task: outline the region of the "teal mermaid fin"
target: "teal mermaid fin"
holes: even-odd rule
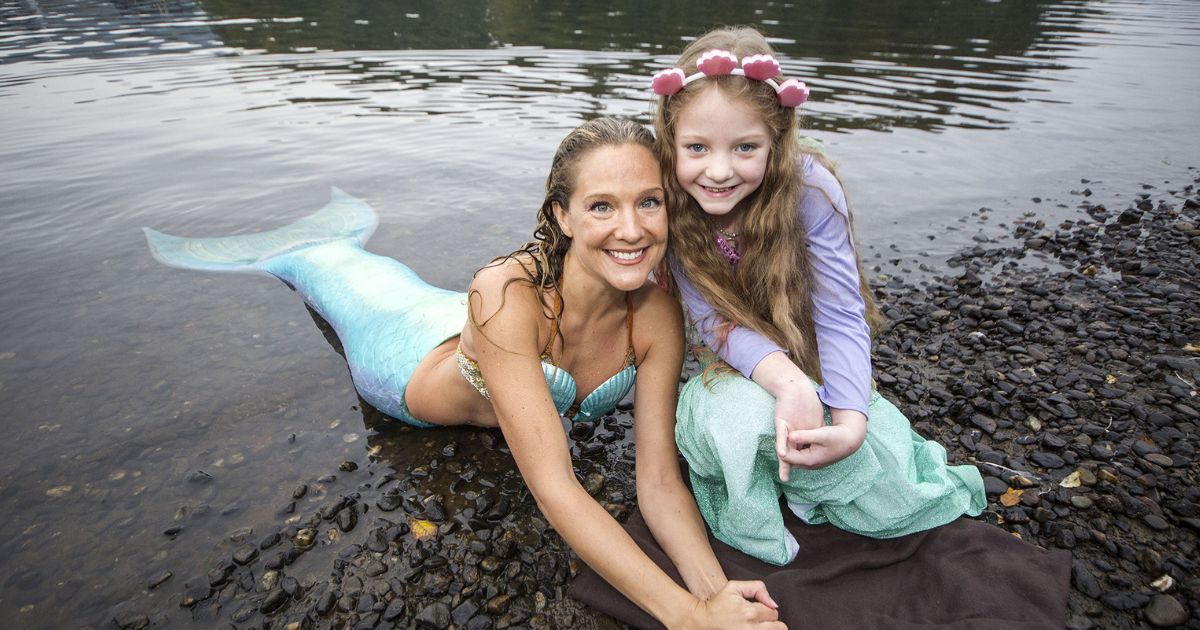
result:
[[[205,238],[189,238],[170,235],[148,228],[143,228],[152,253],[156,259],[167,265],[185,269],[232,272],[261,271],[260,263],[282,254],[321,243],[352,238],[362,247],[378,225],[378,216],[368,204],[332,186],[330,201],[314,214],[273,230],[252,234]]]

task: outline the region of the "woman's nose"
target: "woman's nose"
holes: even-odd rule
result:
[[[616,236],[621,239],[631,242],[639,240],[645,228],[641,225],[641,217],[635,208],[625,208],[618,213],[618,223],[616,227]]]

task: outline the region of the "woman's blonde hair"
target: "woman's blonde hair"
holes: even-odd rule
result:
[[[764,82],[733,75],[696,80],[674,95],[660,97],[655,115],[656,151],[663,169],[667,201],[671,252],[701,296],[724,318],[717,331],[723,339],[735,324],[753,329],[789,351],[793,361],[811,377],[820,380],[820,364],[816,344],[812,297],[812,270],[808,258],[806,235],[796,211],[803,189],[800,160],[806,152],[832,170],[832,166],[822,155],[805,150],[798,144],[796,111],[779,103],[775,90]],[[732,266],[714,245],[714,228],[697,202],[681,188],[676,177],[676,125],[682,110],[705,89],[719,89],[728,99],[743,102],[760,115],[770,132],[771,142],[766,169],[761,184],[743,203],[742,220],[737,240],[741,262]],[[740,59],[753,54],[774,54],[768,43],[756,29],[745,27],[729,27],[713,30],[694,41],[682,52],[676,66],[689,76],[697,71],[696,62],[704,52],[716,49],[729,51]],[[864,279],[859,287],[867,306],[868,321],[873,324],[878,320],[874,303]]]

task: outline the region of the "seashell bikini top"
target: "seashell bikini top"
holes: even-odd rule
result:
[[[576,422],[594,422],[604,415],[610,413],[627,394],[635,382],[636,372],[635,355],[632,337],[633,312],[630,295],[626,293],[626,308],[627,350],[623,368],[600,385],[583,400],[576,405],[577,386],[572,374],[552,363],[551,348],[558,333],[558,321],[556,316],[552,321],[550,340],[540,356],[543,372],[556,409],[560,415],[566,415]],[[491,396],[483,379],[477,362],[463,354],[461,340],[456,350],[456,358],[461,374],[485,398],[490,400]],[[556,293],[554,309],[556,313],[562,304]]]

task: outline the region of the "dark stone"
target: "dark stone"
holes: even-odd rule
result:
[[[1076,589],[1088,597],[1094,599],[1098,599],[1102,593],[1101,588],[1095,576],[1091,573],[1083,562],[1079,560],[1072,560],[1071,572],[1072,582]]]
[[[1184,624],[1189,618],[1188,612],[1180,602],[1172,596],[1167,594],[1157,594],[1151,600],[1144,611],[1147,620],[1153,625],[1159,627],[1170,627]]]
[[[1150,598],[1148,595],[1126,591],[1119,591],[1103,595],[1100,599],[1106,606],[1118,610],[1132,610],[1140,608],[1144,606],[1148,603]]]
[[[465,626],[469,620],[473,618],[479,610],[478,604],[472,599],[468,598],[456,607],[451,614],[453,623],[458,626]]]
[[[234,562],[241,566],[247,564],[258,557],[258,548],[253,545],[246,545],[235,551],[232,557]]]
[[[1052,453],[1042,451],[1038,451],[1030,454],[1030,459],[1043,468],[1054,469],[1063,467],[1065,463],[1062,457]]]
[[[440,602],[436,602],[427,606],[418,613],[414,620],[419,627],[426,628],[433,630],[441,630],[449,626],[451,619],[450,610],[446,604]]]
[[[270,614],[280,609],[288,601],[288,595],[281,589],[276,589],[272,590],[266,597],[260,606],[260,611],[264,614]]]
[[[390,602],[382,613],[382,617],[385,621],[392,622],[399,618],[404,613],[405,607],[405,600],[401,597],[397,597]]]

